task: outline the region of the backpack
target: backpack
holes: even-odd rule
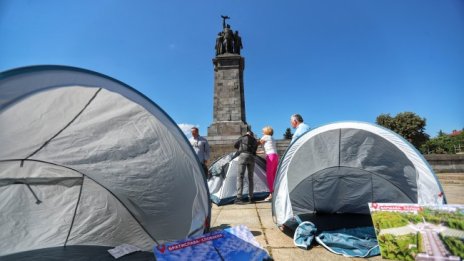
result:
[[[255,138],[248,135],[244,135],[236,142],[234,147],[238,149],[237,157],[240,152],[247,152],[253,155],[256,155],[256,152],[258,147],[258,143],[256,139]]]

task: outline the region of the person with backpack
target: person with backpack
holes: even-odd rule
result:
[[[249,171],[248,172],[248,186],[249,184],[248,193],[248,203],[254,203],[253,194],[254,184],[253,180],[255,163],[255,157],[258,146],[258,142],[255,138],[253,133],[250,129],[245,135],[241,137],[235,142],[234,146],[239,154],[238,164],[238,168],[239,174],[237,178],[237,191],[236,198],[234,202],[236,204],[242,204],[246,201],[242,198],[243,186],[243,181],[245,174],[245,170]]]

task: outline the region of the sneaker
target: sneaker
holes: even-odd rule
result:
[[[242,199],[238,198],[237,197],[234,201],[234,204],[244,204],[245,203]]]
[[[272,195],[269,195],[268,197],[263,200],[267,202],[272,201]]]
[[[248,201],[250,204],[255,202],[255,199],[251,197],[249,197]]]

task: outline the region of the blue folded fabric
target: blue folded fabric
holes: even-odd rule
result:
[[[368,257],[380,255],[380,251],[376,237],[374,227],[360,227],[356,228],[342,229],[330,231],[324,231],[316,237],[316,241],[330,251],[334,253],[349,257]]]
[[[295,231],[294,236],[294,244],[298,247],[305,249],[309,249],[311,245],[317,230],[315,226],[312,222],[306,221],[302,222],[300,218],[296,216],[295,218],[296,220],[299,224]]]

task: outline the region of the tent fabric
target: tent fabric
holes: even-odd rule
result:
[[[104,75],[81,69],[62,66],[34,66],[8,71],[0,74],[0,168],[0,230],[6,232],[0,234],[0,255],[35,249],[68,245],[86,245],[113,246],[127,243],[149,251],[155,243],[160,243],[202,234],[209,225],[211,208],[208,190],[200,163],[183,133],[169,116],[159,107],[140,93],[123,83]]]
[[[224,178],[227,172],[229,166],[229,162],[233,160],[235,157],[235,153],[231,153],[223,156],[218,159],[211,165],[209,169],[209,173],[213,176],[221,176]]]
[[[208,181],[208,185],[212,202],[218,205],[225,205],[233,202],[236,196],[237,190],[238,164],[238,157],[234,157],[235,152],[224,155],[218,159],[210,166],[209,171],[212,175]],[[269,190],[266,177],[266,161],[260,157],[255,155],[254,180],[253,178],[254,186],[253,197],[256,199],[263,199],[269,195]],[[244,181],[243,196],[248,196],[248,180],[247,178],[248,172],[246,169]]]
[[[116,259],[107,251],[113,247],[77,245],[78,246],[56,247],[39,249],[17,253],[0,257],[2,261],[28,261],[43,260],[50,261],[57,260],[55,261],[70,260],[88,260],[109,261],[113,261]],[[145,261],[156,260],[154,255],[152,252],[144,251],[139,251],[123,256],[119,257],[117,261]],[[85,252],[86,257],[82,257]]]
[[[369,214],[367,202],[393,202],[402,203],[441,204],[446,202],[440,183],[426,161],[414,147],[394,132],[379,126],[367,123],[357,122],[341,122],[323,126],[308,132],[292,143],[283,156],[277,171],[274,198],[272,206],[274,220],[278,225],[282,225],[296,215],[319,213],[340,214],[344,213],[353,214]]]

